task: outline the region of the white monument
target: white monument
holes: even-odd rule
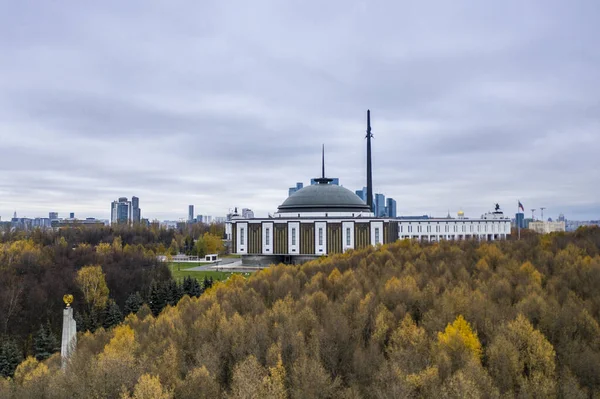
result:
[[[73,317],[73,308],[70,306],[73,300],[73,296],[69,294],[63,296],[63,300],[66,305],[65,309],[63,311],[63,324],[62,335],[61,350],[62,368],[65,368],[68,360],[75,349],[77,340],[76,331],[76,322]]]

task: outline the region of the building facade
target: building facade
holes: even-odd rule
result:
[[[547,234],[553,232],[562,232],[566,231],[566,225],[564,221],[551,222],[549,221],[533,221],[529,223],[528,228],[540,234]]]
[[[525,227],[525,222],[524,213],[520,212],[515,214],[515,227],[517,228],[524,229]]]
[[[233,214],[226,225],[226,235],[231,238],[231,251],[242,256],[242,264],[265,265],[282,262],[296,264],[327,255],[338,254],[350,250],[394,242],[399,239],[410,239],[429,242],[444,240],[499,240],[508,237],[511,231],[511,220],[504,217],[497,204],[495,211],[483,215],[478,219],[468,219],[460,211],[457,219],[417,217],[395,218],[396,202],[390,198],[387,213],[384,194],[375,194],[375,205],[372,207],[373,195],[371,156],[371,138],[370,111],[367,112],[367,187],[354,193],[336,183],[336,179],[326,178],[324,152],[322,163],[322,176],[311,180],[311,185],[303,188],[290,189],[288,198],[280,205],[274,215],[267,218],[255,218],[241,211],[243,215]]]
[[[397,206],[396,201],[392,198],[387,198],[386,203],[386,216],[390,218],[395,218],[397,217],[397,213],[396,206]]]
[[[141,222],[141,208],[139,208],[139,198],[134,196],[130,202],[126,197],[121,197],[116,201],[111,202],[111,224],[129,224],[136,223],[136,224]]]
[[[297,191],[303,188],[303,183],[301,182],[297,182],[295,187],[292,187],[288,189],[288,196],[290,196]]]
[[[139,206],[139,198],[135,196],[133,196],[131,201],[132,209],[132,221],[135,225],[136,224],[141,222],[141,209]]]
[[[228,230],[232,243],[232,252],[241,255],[243,263],[265,265],[273,263],[301,263],[321,256],[342,253],[348,250],[364,248],[368,246],[391,243],[399,239],[408,239],[426,242],[435,242],[443,240],[478,240],[489,241],[506,239],[511,234],[511,222],[500,210],[483,215],[477,219],[467,219],[461,211],[457,218],[399,218],[377,217],[356,194],[342,187],[331,184],[324,177],[319,184],[306,187],[296,192],[285,200],[272,217],[264,218],[249,218],[242,215],[233,216],[229,222]]]
[[[385,195],[383,194],[375,194],[375,202],[374,206],[375,216],[380,217],[386,217],[386,206]]]

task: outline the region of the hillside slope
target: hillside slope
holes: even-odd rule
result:
[[[218,284],[198,298],[184,297],[176,307],[167,307],[156,319],[146,306],[112,330],[80,335],[77,351],[65,373],[59,372],[57,355],[42,364],[30,358],[18,367],[14,380],[0,382],[0,397],[134,397],[138,398],[257,397],[296,398],[339,397],[358,398],[417,397],[586,397],[600,394],[600,229],[592,228],[568,234],[529,238],[519,241],[478,244],[470,242],[421,245],[405,241],[328,258],[298,267],[278,265],[246,279],[236,276]]]

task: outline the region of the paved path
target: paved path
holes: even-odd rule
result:
[[[255,266],[250,266],[242,265],[241,259],[237,258],[227,258],[216,264],[210,264],[187,269],[189,271],[211,271],[234,272],[254,272],[260,270],[265,267]]]

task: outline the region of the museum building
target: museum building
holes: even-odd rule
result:
[[[322,167],[322,177],[314,179],[316,184],[305,187],[290,195],[279,207],[275,214],[266,218],[245,218],[235,215],[229,220],[232,252],[241,255],[244,264],[264,265],[281,262],[291,264],[303,263],[321,256],[342,253],[348,250],[390,243],[400,239],[411,239],[430,242],[442,240],[492,240],[505,239],[510,235],[511,221],[503,215],[497,204],[495,212],[490,212],[477,219],[467,219],[461,210],[456,218],[401,218],[377,218],[373,214],[370,154],[370,116],[368,113],[367,143],[367,183],[369,203],[365,203],[358,195],[342,186],[331,184],[332,179],[325,177],[324,156]]]

